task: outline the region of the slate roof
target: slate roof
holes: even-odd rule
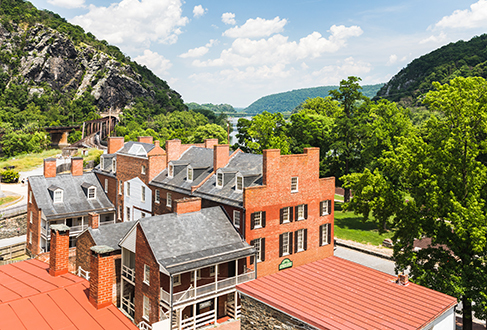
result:
[[[55,277],[48,274],[49,265],[36,259],[32,259],[8,265],[0,266],[0,329],[54,330],[69,329],[112,330],[135,330],[139,329],[114,305],[97,310],[90,302],[87,295],[89,291],[89,281],[70,273]]]
[[[146,153],[150,152],[155,146],[154,144],[149,143],[145,143],[134,141],[130,141],[123,144],[125,145],[121,148],[121,149],[116,152],[116,154],[131,154],[130,151],[134,145],[139,145],[141,146],[145,149]]]
[[[194,194],[192,195],[215,201],[240,207],[243,207],[243,192],[239,192],[235,190],[235,177],[238,172],[244,176],[244,186],[247,187],[259,185],[262,185],[262,164],[263,160],[262,155],[251,154],[239,152],[231,158],[228,164],[220,170],[224,173],[224,183],[223,188],[216,188],[216,174],[212,175],[202,186],[195,190]]]
[[[107,225],[103,225],[96,229],[89,228],[87,229],[90,233],[95,242],[95,245],[103,245],[108,246],[116,250],[120,250],[119,242],[136,223],[137,222],[125,222],[115,223]],[[149,218],[143,218],[142,221]]]
[[[140,221],[140,225],[158,262],[171,274],[177,274],[223,262],[254,255],[255,249],[245,242],[238,233],[221,207],[206,208],[196,212],[181,214],[171,213],[147,218],[143,221]]]
[[[455,306],[458,302],[454,297],[411,283],[405,286],[395,283],[396,277],[331,255],[327,258],[298,267],[289,269],[236,286],[238,291],[319,329],[339,330],[346,329],[381,329],[402,330],[423,329],[438,317]]]
[[[73,176],[69,173],[58,175],[52,178],[46,178],[42,175],[29,177],[29,183],[33,192],[36,203],[48,220],[81,216],[86,215],[90,212],[100,213],[114,211],[114,206],[110,201],[107,196],[94,173],[85,173],[79,176]],[[63,190],[63,203],[53,203],[53,198],[48,189],[53,186]],[[96,187],[96,199],[88,199],[87,194],[83,188],[83,185]]]
[[[104,160],[102,163],[101,161],[98,167],[97,165],[97,169],[108,172],[112,172],[113,171],[112,164],[112,160],[115,159],[116,159],[116,154],[104,154],[101,156]]]

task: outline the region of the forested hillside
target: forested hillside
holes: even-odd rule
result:
[[[325,97],[329,95],[329,91],[336,89],[339,86],[321,86],[323,87],[307,88],[301,89],[265,96],[257,100],[243,111],[249,114],[257,114],[266,111],[271,113],[282,112],[280,113],[291,112],[298,106],[308,98]],[[370,98],[376,95],[377,91],[382,87],[382,83],[377,85],[369,85],[363,86],[362,92],[366,96]]]
[[[381,88],[376,97],[384,98],[394,101],[400,101],[405,105],[418,105],[417,97],[424,94],[433,88],[432,82],[437,81],[443,84],[448,82],[456,77],[468,77],[479,76],[487,79],[487,35],[485,34],[473,38],[469,41],[459,41],[455,43],[451,43],[412,61],[407,67],[403,69]]]
[[[199,109],[210,110],[216,113],[225,112],[236,112],[236,111],[232,105],[228,104],[214,104],[210,103],[200,104],[193,102],[189,103],[185,105],[191,110]]]

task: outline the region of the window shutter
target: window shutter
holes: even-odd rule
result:
[[[262,228],[265,228],[266,226],[266,212],[264,211],[262,211],[261,216],[261,220]]]
[[[280,224],[284,223],[283,222],[283,213],[284,211],[283,210],[285,209],[281,208],[280,211]]]
[[[294,253],[298,252],[297,251],[298,244],[297,239],[298,239],[298,235],[297,230],[294,234]]]
[[[279,257],[282,257],[283,253],[283,234],[280,234],[279,237]]]
[[[331,224],[325,224],[328,228],[327,232],[328,236],[328,243],[330,244],[332,243],[331,230]]]
[[[291,223],[293,220],[293,207],[289,207],[289,219]]]
[[[319,213],[320,211],[320,216],[324,215],[323,214],[324,203],[326,202],[322,201],[320,203],[320,209]]]
[[[306,203],[304,206],[304,218],[307,219],[308,217],[308,206]]]
[[[320,225],[319,230],[319,246],[322,246],[323,244],[323,226],[326,226],[324,225]]]
[[[255,213],[252,213],[251,216],[251,230],[254,229],[255,225]]]
[[[253,265],[254,263],[254,256],[250,256],[250,265]],[[253,246],[254,246],[254,244],[255,240],[251,240],[250,245]]]
[[[265,261],[265,238],[261,238],[261,261]]]
[[[307,249],[307,229],[304,229],[304,238],[303,247],[306,252]]]
[[[328,200],[327,203],[328,201],[328,214],[331,214],[332,212],[332,200]]]
[[[292,254],[293,252],[293,233],[291,232],[288,233],[289,237],[289,253]]]
[[[295,215],[295,219],[298,220],[299,218],[298,211],[299,207],[297,205],[295,208],[294,206],[295,213],[294,211]]]

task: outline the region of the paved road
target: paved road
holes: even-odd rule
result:
[[[394,271],[394,263],[393,261],[371,255],[341,246],[337,246],[334,255],[357,263],[386,273],[392,275],[396,275]]]

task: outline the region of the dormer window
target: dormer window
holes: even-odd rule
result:
[[[236,191],[241,192],[243,191],[244,183],[243,176],[239,175],[237,175],[236,178]]]
[[[219,188],[222,188],[223,186],[223,173],[221,172],[217,172],[216,186]]]
[[[96,189],[95,187],[91,187],[89,188],[88,189],[88,199],[95,199],[96,197]]]
[[[60,189],[54,191],[54,203],[62,203],[63,201],[63,191]]]
[[[189,166],[188,165],[187,172],[187,180],[188,182],[192,182],[193,180],[193,168]]]
[[[169,178],[173,178],[174,174],[174,166],[173,164],[169,164],[168,167],[168,176]]]
[[[112,170],[115,174],[116,170],[116,159],[112,159]]]

